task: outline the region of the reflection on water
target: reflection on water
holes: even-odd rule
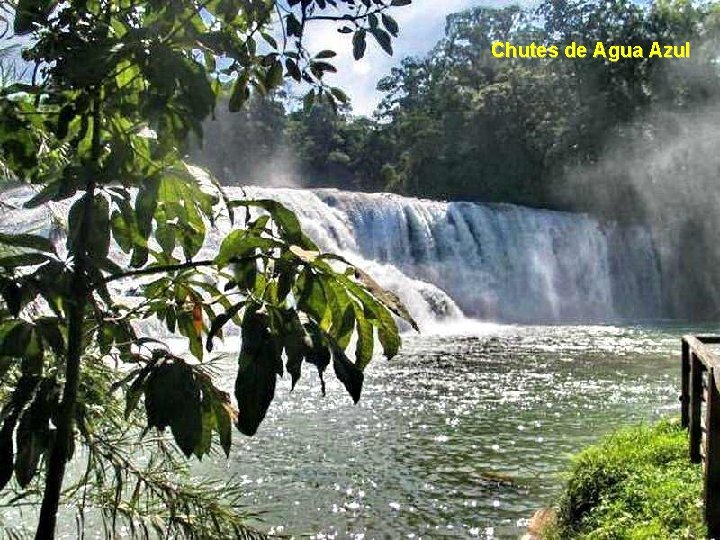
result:
[[[567,457],[612,428],[676,412],[679,338],[684,328],[596,327],[510,327],[496,327],[485,337],[407,336],[403,353],[390,363],[380,360],[370,367],[362,402],[356,407],[338,384],[329,384],[327,399],[320,396],[313,373],[290,395],[285,383],[256,439],[236,439],[232,459],[214,464],[215,472],[238,475],[247,487],[246,505],[264,513],[263,527],[287,534],[342,538],[455,537],[516,537],[534,510],[550,502],[562,484],[558,475],[567,465]]]

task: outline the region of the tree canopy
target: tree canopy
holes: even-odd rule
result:
[[[545,207],[589,210],[617,218],[625,209],[637,210],[632,191],[627,193],[628,205],[601,205],[597,197],[561,193],[566,171],[594,164],[611,147],[636,143],[639,131],[649,141],[664,128],[651,115],[658,110],[670,113],[694,110],[715,100],[720,79],[716,59],[719,22],[717,4],[680,1],[633,2],[622,0],[599,2],[588,0],[558,1],[547,0],[534,7],[475,8],[448,16],[445,36],[426,56],[406,58],[378,83],[383,99],[373,119],[355,118],[346,107],[337,117],[328,106],[288,112],[276,109],[272,125],[291,142],[288,161],[295,164],[295,176],[302,185],[326,185],[372,191],[384,190],[422,197],[515,203]],[[491,43],[497,40],[517,44],[564,45],[573,41],[592,47],[596,43],[649,46],[654,41],[669,44],[692,43],[692,58],[674,61],[656,58],[612,60],[603,58],[569,59],[498,59],[491,56]],[[227,183],[252,181],[239,170],[222,176]],[[212,159],[215,148],[205,148],[202,154]],[[234,148],[232,137],[220,146]],[[585,186],[594,193],[605,186]],[[205,128],[212,132],[214,124],[209,121]]]

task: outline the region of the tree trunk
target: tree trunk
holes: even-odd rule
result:
[[[56,435],[48,460],[42,504],[35,536],[35,540],[49,540],[55,538],[55,534],[60,498],[71,441],[74,436],[74,429],[79,385],[81,373],[81,358],[84,351],[83,327],[89,295],[92,294],[87,277],[87,242],[92,233],[93,211],[96,184],[92,178],[85,189],[83,218],[77,236],[76,251],[74,255],[74,269],[70,292],[72,297],[67,313],[68,342],[66,362],[66,378],[56,428]],[[92,160],[98,166],[101,151],[100,130],[100,100],[96,91],[93,104]]]
[[[87,303],[84,288],[81,282],[84,278],[78,274],[77,268],[72,289],[78,293],[68,311],[68,350],[66,366],[66,380],[63,393],[63,398],[60,408],[56,435],[47,466],[46,479],[40,515],[35,540],[46,540],[54,538],[60,497],[70,443],[73,436],[75,414],[80,376],[80,362],[83,349],[83,325],[85,308]]]

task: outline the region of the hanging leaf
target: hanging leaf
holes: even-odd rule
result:
[[[366,31],[363,29],[356,31],[353,37],[353,55],[355,60],[359,60],[363,58],[365,54],[367,45],[366,38]]]
[[[14,456],[13,447],[13,435],[16,422],[16,417],[11,416],[5,420],[0,431],[0,491],[5,487],[12,477],[13,471]]]
[[[202,428],[201,393],[192,369],[183,362],[177,360],[170,362],[165,362],[152,368],[144,388],[145,406],[149,427],[154,427],[162,431],[169,427],[178,446],[186,456],[192,455],[201,440]]]
[[[197,300],[194,302],[192,314],[193,320],[193,325],[196,333],[198,337],[202,337],[203,323],[203,315],[202,304]]]
[[[239,430],[244,434],[250,436],[254,435],[265,416],[274,396],[278,366],[282,367],[282,349],[278,338],[271,333],[268,326],[269,320],[266,314],[260,313],[256,310],[249,310],[244,317],[242,329],[242,344],[238,362],[238,372],[235,385],[235,395],[238,402],[238,416],[237,425]]]
[[[14,469],[17,481],[23,489],[31,482],[35,475],[42,456],[49,449],[50,437],[50,417],[58,408],[60,391],[56,381],[46,378],[40,385],[29,407],[21,416],[16,433],[16,445],[17,449]]]
[[[364,381],[364,375],[362,370],[352,363],[340,348],[334,347],[332,353],[334,370],[337,377],[343,384],[357,405],[361,397],[362,389]]]
[[[321,382],[321,389],[323,396],[327,393],[324,378],[324,373],[330,363],[331,357],[330,349],[326,339],[321,330],[316,324],[308,323],[304,325],[309,340],[305,350],[305,358],[308,363],[316,366]]]

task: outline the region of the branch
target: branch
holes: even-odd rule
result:
[[[317,21],[348,22],[356,22],[365,19],[369,16],[375,14],[380,14],[388,10],[390,6],[384,5],[373,10],[353,15],[313,15],[309,16],[304,20],[307,22]]]
[[[112,275],[107,277],[101,284],[105,284],[130,277],[134,277],[179,271],[188,269],[213,266],[217,265],[216,260],[202,260],[198,261],[191,261],[176,265],[171,265],[155,266]],[[252,260],[262,259],[265,260],[275,260],[278,258],[262,253],[255,254],[242,257],[234,257],[230,259],[229,263],[240,263]]]
[[[195,268],[212,266],[216,264],[214,260],[203,260],[199,261],[192,261],[176,265],[155,266],[131,271],[119,274],[115,274],[108,277],[103,281],[103,284],[107,284],[122,279],[141,276],[178,271]]]

